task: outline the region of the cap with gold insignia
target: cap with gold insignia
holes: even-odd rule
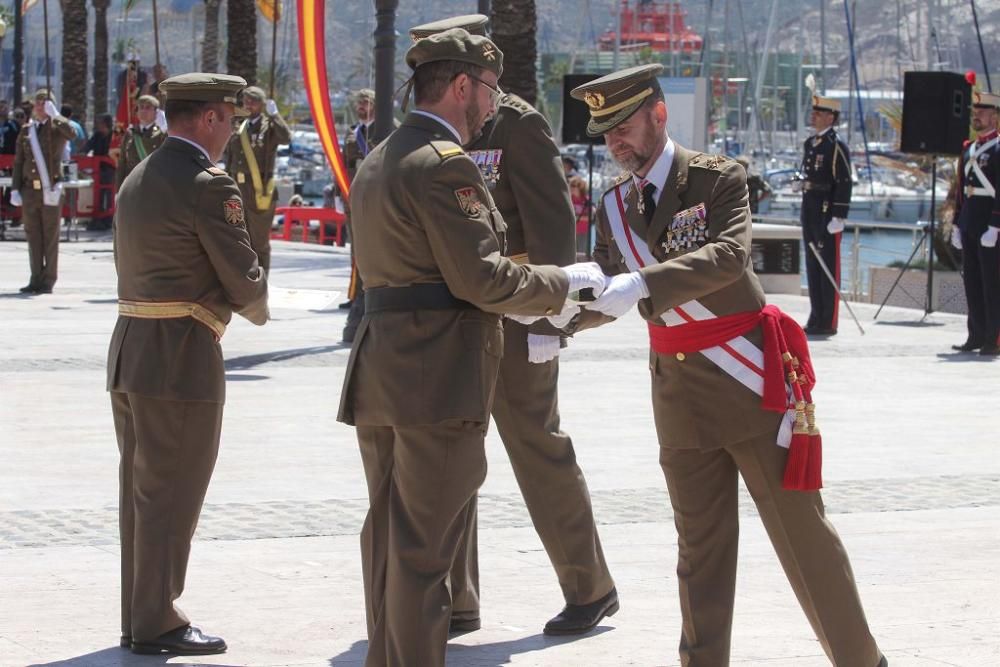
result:
[[[41,88],[36,90],[31,99],[34,101],[50,100],[54,102],[56,101],[53,92],[45,88]]]
[[[151,95],[141,95],[137,100],[139,104],[148,104],[156,108],[160,108],[160,102],[155,96]]]
[[[241,92],[244,98],[248,97],[259,101],[263,101],[267,98],[264,90],[257,86],[248,86]]]
[[[972,106],[975,108],[992,108],[1000,110],[1000,95],[987,92],[973,92],[972,99]]]
[[[502,72],[503,54],[490,39],[480,35],[473,35],[461,28],[452,28],[420,39],[412,45],[406,54],[406,63],[414,70],[423,64],[439,61],[454,61],[465,62],[489,70],[499,77]]]
[[[642,105],[645,99],[660,89],[657,76],[664,68],[659,64],[648,64],[630,68],[609,74],[577,87],[571,91],[571,96],[586,103],[590,110],[591,118],[587,127],[587,135],[592,136],[600,136],[626,120]]]
[[[237,105],[237,94],[246,87],[247,83],[244,78],[232,75],[213,73],[187,73],[167,78],[159,84],[159,90],[165,94],[168,102],[175,100],[208,102],[229,103],[236,105],[236,115],[247,115],[246,111]]]
[[[839,114],[841,110],[841,105],[839,101],[835,99],[816,95],[812,95],[812,109],[818,111],[823,111],[837,113]]]
[[[488,17],[482,14],[471,14],[457,16],[415,26],[409,30],[409,35],[414,42],[425,37],[454,28],[461,28],[474,35],[487,36],[486,27],[489,21]]]

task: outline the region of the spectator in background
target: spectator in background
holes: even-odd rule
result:
[[[83,149],[83,153],[97,157],[101,156],[108,157],[111,144],[113,123],[113,117],[109,114],[101,114],[95,121],[94,132],[87,141]],[[99,190],[99,199],[95,203],[94,210],[102,212],[93,217],[88,225],[89,230],[106,230],[111,228],[112,215],[102,213],[110,211],[113,198],[113,189],[104,188]],[[111,161],[101,161],[97,175],[100,185],[113,184],[115,176],[115,169]]]
[[[24,123],[26,118],[24,111],[19,107],[11,111],[9,117],[4,120],[0,134],[0,154],[13,155],[16,153],[17,143],[17,138],[20,132],[21,127]]]
[[[761,175],[755,172],[751,172],[749,158],[743,154],[735,158],[738,163],[743,166],[747,176],[747,183],[749,195],[749,206],[752,214],[757,214],[759,209],[760,202],[770,197],[772,192],[768,183],[763,179]]]
[[[564,154],[561,158],[564,173],[568,181],[573,176],[579,176],[579,172],[577,170],[577,164],[574,158]]]
[[[68,119],[76,134],[76,137],[68,142],[66,147],[70,155],[64,157],[64,161],[69,161],[69,156],[78,155],[84,153],[83,149],[87,142],[87,137],[84,128],[77,119],[72,106],[68,104],[63,104],[60,111],[61,115]]]
[[[587,183],[581,176],[571,175],[568,179],[572,202],[576,216],[576,247],[579,259],[580,255],[589,256],[590,248],[590,238],[589,231],[590,225],[591,207]]]

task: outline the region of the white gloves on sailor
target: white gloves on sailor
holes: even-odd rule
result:
[[[59,111],[52,100],[46,100],[44,107],[45,113],[51,118],[53,118],[60,115]]]
[[[997,246],[998,240],[1000,237],[1000,227],[991,226],[989,226],[980,239],[980,243],[982,247],[992,248]]]
[[[636,271],[616,275],[610,278],[602,294],[595,301],[584,304],[587,309],[596,311],[615,318],[621,317],[637,304],[640,299],[649,297],[648,287],[641,273]]]
[[[556,336],[528,333],[527,339],[528,353],[528,362],[538,364],[545,363],[558,357],[560,350],[560,337]]]
[[[268,99],[265,104],[265,112],[270,116],[275,116],[278,112],[278,108],[276,102],[272,99]]]
[[[167,122],[164,110],[158,108],[156,111],[154,123],[162,132],[166,133],[168,130]]]
[[[23,204],[21,196],[18,190],[10,190],[10,202],[12,206],[17,207],[21,207]]]
[[[841,218],[833,217],[827,226],[827,231],[831,234],[837,234],[843,232],[846,226],[845,221]]]
[[[958,226],[956,225],[952,227],[951,238],[950,240],[953,247],[960,250],[962,249],[961,232]]]

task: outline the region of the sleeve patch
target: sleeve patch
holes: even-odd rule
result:
[[[474,218],[479,216],[482,205],[475,187],[466,187],[453,191],[456,197],[460,208],[466,216]]]
[[[231,198],[223,201],[224,216],[227,223],[236,226],[245,227],[245,221],[244,212],[241,199],[235,198]]]

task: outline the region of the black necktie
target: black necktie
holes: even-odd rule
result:
[[[654,194],[656,188],[654,184],[650,182],[646,182],[642,188],[642,212],[648,225],[650,224],[656,209],[656,202],[654,198]]]

